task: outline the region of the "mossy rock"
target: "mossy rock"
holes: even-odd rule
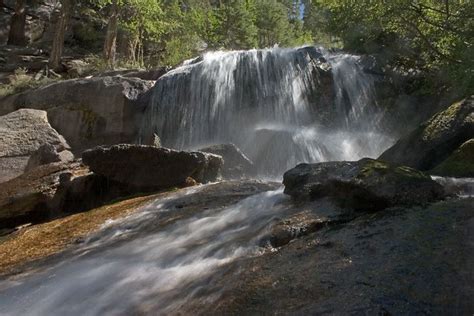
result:
[[[317,200],[323,198],[329,198],[335,201],[340,206],[358,211],[377,211],[394,206],[404,206],[421,205],[441,199],[445,196],[443,187],[431,179],[429,175],[412,168],[390,164],[382,161],[365,158],[358,161],[350,161],[330,162],[311,164],[301,164],[288,171],[284,175],[283,183],[285,187],[285,193],[291,196],[298,201]]]
[[[440,176],[453,177],[474,177],[474,138],[464,143],[452,154],[445,160],[440,164],[430,171],[431,174]]]
[[[397,143],[382,154],[378,159],[400,165],[404,165],[421,170],[431,170],[450,156],[461,144],[474,137],[474,95],[459,102],[453,104],[444,110],[440,112],[406,136],[400,139]]]

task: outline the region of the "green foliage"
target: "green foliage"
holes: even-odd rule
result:
[[[56,79],[49,78],[47,77],[43,77],[37,80],[31,75],[27,74],[27,69],[23,68],[19,68],[15,70],[14,74],[10,76],[10,84],[4,84],[0,85],[0,97],[22,92],[30,89],[34,89],[39,87],[56,81]]]
[[[206,49],[245,49],[270,47],[276,44],[280,46],[294,46],[311,42],[311,34],[304,27],[303,23],[299,17],[300,0],[230,0],[226,1],[204,0],[86,0],[92,5],[97,7],[104,15],[104,19],[107,20],[111,5],[118,7],[121,34],[125,34],[119,41],[129,41],[125,46],[122,42],[120,47],[128,47],[128,53],[121,52],[119,59],[127,59],[132,63],[143,66],[146,61],[147,66],[175,65],[186,59],[191,57]],[[79,32],[86,43],[89,38],[84,32]]]
[[[85,10],[99,11],[106,22],[113,6],[119,10],[120,49],[118,59],[120,64],[136,67],[174,65],[207,49],[245,49],[271,47],[277,45],[284,47],[315,43],[330,47],[342,48],[355,53],[376,55],[381,62],[400,72],[423,74],[415,84],[418,91],[438,89],[442,87],[453,87],[462,93],[468,94],[474,91],[473,71],[474,67],[474,18],[474,1],[434,0],[347,1],[337,0],[87,0],[75,3]],[[75,33],[80,43],[90,47],[100,36],[92,31],[99,29],[85,26],[77,29]],[[303,6],[305,14],[301,17]]]
[[[186,10],[183,9],[180,1],[174,0],[168,0],[163,5],[163,12],[164,10],[163,23],[165,26],[165,31],[156,43],[157,56],[152,55],[158,63],[158,65],[175,65],[193,56],[199,48],[201,40],[199,33],[203,31],[204,27],[203,22],[206,12],[199,8],[191,7]],[[153,64],[152,59],[150,64]]]
[[[342,40],[345,49],[359,53],[377,54],[382,61],[403,71],[419,71],[441,80],[442,84],[456,88],[462,93],[472,93],[474,89],[473,69],[474,37],[474,1],[407,0],[371,1],[308,0],[306,4],[307,10],[306,27],[333,35]]]
[[[162,22],[163,14],[160,2],[156,0],[122,0],[122,4],[124,13],[122,15],[122,27],[130,33],[142,37],[143,40],[157,40],[164,30],[164,23]]]
[[[217,8],[214,14],[216,18],[215,23],[215,37],[218,41],[215,43],[211,43],[211,47],[233,49],[249,49],[257,47],[257,29],[255,25],[256,16],[255,11],[255,1],[234,0]]]
[[[85,24],[80,24],[74,25],[73,33],[74,35],[74,39],[82,48],[86,47],[91,48],[95,48],[99,42],[102,37],[98,30],[92,24],[88,24],[84,23]]]

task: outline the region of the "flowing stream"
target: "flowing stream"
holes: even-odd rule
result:
[[[207,186],[196,189],[188,189],[169,198],[152,203],[136,215],[111,224],[92,236],[65,259],[38,274],[0,283],[0,315],[123,315],[140,313],[165,314],[175,312],[200,289],[210,286],[209,281],[216,269],[239,257],[257,255],[263,251],[259,244],[260,238],[271,221],[286,211],[283,203],[287,198],[280,189],[253,195],[225,208],[212,208],[160,228],[155,226],[159,219],[171,212],[180,212],[175,207]]]

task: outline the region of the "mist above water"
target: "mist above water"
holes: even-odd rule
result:
[[[393,142],[380,124],[383,113],[376,103],[373,78],[362,70],[358,56],[328,52],[321,48],[304,47],[291,49],[283,48],[243,51],[211,52],[183,64],[157,81],[144,130],[155,132],[161,138],[163,146],[179,149],[196,149],[213,144],[234,143],[251,159],[256,163],[260,175],[280,176],[287,170],[302,162],[317,162],[333,160],[355,160],[365,157],[376,157]]]

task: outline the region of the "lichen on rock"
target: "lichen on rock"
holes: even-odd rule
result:
[[[430,174],[441,176],[456,177],[474,177],[474,139],[470,139],[464,143],[454,152],[445,160],[440,164],[430,171]]]

